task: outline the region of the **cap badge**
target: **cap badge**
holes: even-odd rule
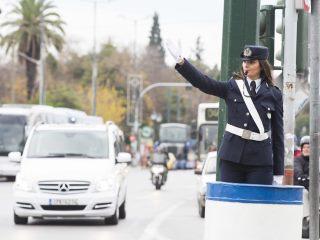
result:
[[[245,57],[250,57],[252,54],[252,52],[250,48],[245,48],[243,54]]]

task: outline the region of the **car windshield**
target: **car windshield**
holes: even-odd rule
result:
[[[206,174],[212,174],[216,173],[216,157],[210,157],[206,160],[205,173]]]
[[[40,131],[36,131],[32,136],[28,151],[27,153],[27,157],[32,158],[61,158],[66,157],[70,158],[74,157],[81,158],[108,158],[109,153],[108,148],[108,140],[106,132],[96,131],[62,131],[58,130],[56,131],[42,130]]]
[[[24,116],[4,115],[0,115],[0,155],[3,156],[7,156],[9,152],[15,151],[19,151],[21,152],[23,151],[25,136],[25,131],[26,119]]]

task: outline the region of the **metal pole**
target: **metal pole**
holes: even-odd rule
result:
[[[319,103],[320,99],[319,94],[319,55],[320,57],[319,42],[320,38],[319,25],[320,17],[319,19],[320,9],[320,5],[318,0],[314,0],[312,3],[312,11],[310,17],[309,33],[310,45],[310,70],[311,68],[310,75],[310,137],[311,135],[310,143],[311,147],[310,156],[310,166],[309,170],[310,178],[309,194],[310,204],[310,240],[319,240],[319,146],[319,133],[320,127],[318,122],[319,120]]]
[[[295,95],[296,67],[296,50],[297,28],[297,12],[295,8],[295,2],[291,0],[286,0],[285,5],[285,16],[284,21],[285,21],[284,44],[284,58],[283,79],[284,83],[283,90],[284,100],[283,98],[284,106],[284,116],[285,148],[285,159],[284,166],[285,164],[284,179],[284,184],[289,185],[293,185],[293,170],[294,148],[294,134],[295,112],[294,108],[291,106],[294,106]]]
[[[137,19],[134,19],[134,35],[133,50],[133,65],[135,71],[136,69],[136,45],[137,29]]]
[[[98,73],[97,65],[96,52],[96,7],[97,3],[98,2],[94,1],[94,13],[93,32],[93,44],[92,63],[92,115],[96,115],[96,81]]]
[[[44,49],[45,41],[44,26],[43,13],[41,13],[40,20],[40,61],[38,66],[39,68],[39,104],[41,105],[45,104],[45,81],[45,55],[45,47]]]

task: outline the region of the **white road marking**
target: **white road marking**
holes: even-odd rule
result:
[[[168,209],[155,218],[152,222],[147,225],[141,236],[138,240],[172,240],[162,235],[158,232],[158,229],[163,221],[178,208],[186,202],[187,201],[181,201]]]

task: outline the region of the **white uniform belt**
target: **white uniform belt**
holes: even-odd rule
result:
[[[245,129],[240,128],[229,124],[227,124],[225,130],[231,133],[241,137],[248,140],[261,141],[262,141],[268,138],[268,133],[261,133],[263,134],[258,133]]]

